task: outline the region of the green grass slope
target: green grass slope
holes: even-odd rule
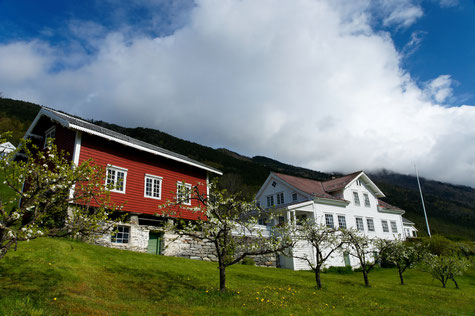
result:
[[[325,288],[319,292],[314,289],[315,282],[312,272],[234,265],[227,270],[229,293],[223,294],[218,293],[218,271],[215,263],[129,252],[111,249],[75,242],[44,238],[20,244],[17,252],[10,252],[0,263],[0,315],[232,315],[358,315],[379,314],[402,315],[473,315],[475,311],[475,271],[459,279],[460,290],[456,290],[451,283],[445,290],[427,274],[419,271],[407,271],[406,276],[407,285],[399,286],[397,272],[393,269],[381,269],[370,273],[371,288],[364,288],[361,273],[347,275],[325,274],[321,277]]]

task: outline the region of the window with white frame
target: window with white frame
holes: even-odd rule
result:
[[[116,230],[112,236],[111,237],[111,242],[114,243],[121,243],[119,244],[125,243],[129,243],[130,227],[128,226],[118,226],[116,229]]]
[[[332,228],[334,227],[334,223],[333,214],[325,214],[325,222],[327,227]]]
[[[356,220],[356,225],[358,230],[360,231],[364,231],[364,226],[363,219],[359,217],[357,217]]]
[[[338,215],[338,220],[339,228],[347,228],[346,221],[346,217],[343,215]]]
[[[45,131],[44,147],[42,148],[46,148],[48,143],[48,140],[54,138],[55,138],[56,127],[54,126]]]
[[[293,193],[292,196],[292,201],[297,201],[298,197],[297,193]]]
[[[145,174],[145,183],[144,196],[148,198],[161,199],[162,178],[157,176]]]
[[[187,205],[191,205],[191,196],[192,188],[191,184],[181,182],[177,182],[177,202],[183,204]]]
[[[398,233],[398,231],[396,221],[390,221],[391,227],[392,234],[393,233]]]
[[[366,221],[367,223],[368,231],[373,232],[375,231],[374,222],[372,218],[367,218]]]
[[[358,192],[354,191],[353,193],[354,199],[354,203],[356,206],[360,206],[360,201]]]
[[[370,203],[369,196],[367,193],[363,193],[364,199],[365,208],[366,207],[370,207]]]
[[[277,193],[276,195],[277,205],[285,204],[284,203],[284,194],[282,191],[281,193]]]
[[[381,221],[382,225],[383,232],[389,232],[389,228],[387,220],[383,220]]]
[[[107,168],[106,185],[111,186],[112,186],[111,192],[112,191],[113,192],[125,193],[126,184],[127,170],[127,169],[115,166],[109,165]]]
[[[267,207],[271,207],[274,206],[274,196],[272,195],[270,195],[266,197],[267,201]]]

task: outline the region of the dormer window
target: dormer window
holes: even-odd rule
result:
[[[45,135],[44,148],[46,148],[48,144],[48,140],[51,139],[55,138],[55,135],[56,127],[54,126],[45,131]]]

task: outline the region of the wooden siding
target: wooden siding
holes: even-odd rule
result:
[[[164,204],[167,200],[173,201],[176,196],[176,189],[177,182],[184,182],[194,185],[201,184],[200,191],[206,193],[206,171],[171,160],[108,141],[93,135],[83,133],[79,161],[81,163],[90,158],[94,159],[94,163],[104,167],[111,165],[127,169],[125,193],[111,192],[111,198],[115,204],[124,204],[123,211],[151,214],[164,212],[158,209],[158,205]],[[145,174],[154,175],[162,178],[161,200],[144,197]],[[201,214],[197,212],[190,211],[182,208],[181,210],[176,210],[176,214],[170,214],[171,216],[189,219],[197,219]],[[193,200],[192,207],[198,206],[198,202]]]
[[[74,148],[75,142],[76,132],[72,130],[66,129],[65,127],[56,124],[56,132],[55,143],[60,150],[64,150],[68,159],[72,159],[73,157]]]

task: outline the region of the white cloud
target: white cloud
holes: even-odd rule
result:
[[[424,91],[428,97],[432,99],[438,103],[443,103],[451,96],[453,91],[451,87],[452,83],[451,75],[440,75],[440,76],[432,80],[426,84]]]
[[[324,171],[349,171],[385,168],[405,173],[411,173],[416,162],[422,176],[475,186],[475,149],[473,145],[475,132],[475,107],[469,106],[448,108],[439,106],[428,99],[428,92],[439,104],[450,96],[450,77],[440,76],[422,90],[400,66],[401,57],[388,34],[373,30],[370,23],[373,10],[366,0],[347,5],[330,1],[259,1],[203,0],[191,11],[188,23],[170,36],[153,38],[141,35],[124,37],[120,32],[111,32],[95,43],[98,52],[79,67],[51,73],[40,61],[43,57],[30,48],[32,71],[21,79],[0,75],[0,87],[6,96],[24,99],[55,107],[88,118],[100,119],[128,126],[150,126],[206,145],[224,147],[249,155],[261,154],[289,163]],[[11,44],[0,46],[0,56],[12,48]],[[20,64],[15,55],[8,55],[12,63]],[[64,58],[63,52],[57,52],[58,59]],[[44,64],[52,63],[49,56]],[[388,11],[382,18],[392,14]]]

